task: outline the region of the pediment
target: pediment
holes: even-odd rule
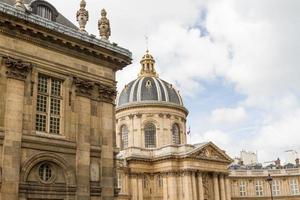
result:
[[[203,159],[216,160],[230,163],[233,161],[226,153],[211,142],[208,143],[200,145],[194,145],[197,147],[191,153],[189,157],[200,159]]]

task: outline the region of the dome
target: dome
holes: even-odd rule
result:
[[[128,105],[142,103],[153,103],[170,104],[184,107],[183,106],[182,98],[177,90],[173,86],[173,85],[159,78],[156,72],[154,67],[155,61],[152,55],[150,55],[148,49],[146,53],[143,57],[141,61],[141,66],[142,68],[138,78],[126,85],[117,98],[117,107]]]
[[[169,103],[178,105],[183,106],[182,99],[178,92],[172,85],[161,79],[157,77],[140,77],[135,80],[131,82],[127,85],[125,87],[120,94],[117,99],[117,106],[120,106],[132,103],[141,103],[150,102],[148,103],[154,102]]]

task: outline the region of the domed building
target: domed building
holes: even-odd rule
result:
[[[187,144],[186,119],[189,111],[184,107],[182,98],[174,86],[160,78],[157,73],[155,67],[155,60],[148,50],[141,60],[141,70],[137,78],[127,84],[117,97],[116,118],[116,143],[120,150],[117,163],[118,186],[120,190],[118,199],[123,200],[142,200],[146,199],[165,200],[231,200],[228,175],[228,165],[233,161],[224,152],[211,142],[207,142],[194,145]]]

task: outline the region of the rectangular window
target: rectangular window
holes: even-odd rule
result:
[[[240,196],[246,196],[246,182],[245,181],[241,181],[239,187],[240,192]]]
[[[272,187],[273,195],[275,196],[280,195],[280,181],[278,180],[273,180],[272,183]]]
[[[257,180],[255,186],[256,196],[263,196],[263,185],[261,180]]]
[[[290,184],[291,194],[294,195],[298,195],[299,193],[299,189],[298,180],[296,179],[292,179],[290,180]]]
[[[37,101],[36,112],[37,110],[36,119],[36,130],[42,132],[53,134],[60,134],[61,109],[61,105],[62,97],[61,92],[62,82],[59,80],[40,75],[38,77],[38,86]]]

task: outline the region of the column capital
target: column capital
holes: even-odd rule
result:
[[[98,82],[97,87],[98,85],[98,89],[100,101],[103,101],[109,103],[114,103],[117,92],[116,93],[116,88],[111,87],[103,84],[99,84]]]
[[[77,95],[82,96],[89,98],[91,98],[95,83],[91,81],[83,79],[78,77],[74,77],[74,83],[76,87],[76,90],[75,91]]]
[[[32,64],[28,62],[22,61],[24,60],[14,58],[7,56],[3,56],[3,63],[6,68],[6,73],[7,77],[24,81],[32,70]]]

